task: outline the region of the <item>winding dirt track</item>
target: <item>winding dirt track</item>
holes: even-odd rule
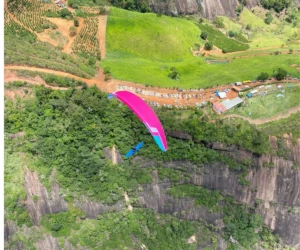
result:
[[[233,118],[240,118],[245,120],[249,122],[250,123],[258,125],[281,119],[282,118],[286,118],[290,116],[290,115],[299,111],[300,111],[300,105],[293,107],[285,111],[285,113],[280,113],[274,116],[266,118],[260,119],[251,119],[240,115],[234,114],[226,115],[222,117],[222,119]]]

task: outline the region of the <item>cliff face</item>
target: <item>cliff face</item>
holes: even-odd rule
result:
[[[296,248],[300,246],[300,158],[300,138],[294,147],[290,138],[286,136],[286,146],[290,147],[290,152],[288,160],[275,156],[270,156],[266,155],[258,156],[248,151],[242,150],[235,146],[231,147],[227,147],[219,143],[214,143],[213,148],[221,151],[240,161],[246,158],[253,163],[246,178],[250,182],[250,186],[243,186],[239,184],[237,173],[220,164],[199,167],[187,162],[171,162],[163,164],[165,167],[186,169],[191,175],[190,183],[196,185],[200,185],[212,190],[216,189],[221,191],[222,195],[229,195],[234,197],[238,201],[252,206],[256,206],[256,211],[263,216],[265,224],[281,236],[285,243]],[[187,199],[175,200],[164,192],[170,187],[170,182],[165,182],[161,184],[157,183],[157,173],[153,172],[153,185],[148,185],[139,195],[140,202],[143,206],[151,208],[158,212],[179,214],[183,218],[192,220],[199,219],[204,219],[209,223],[216,224],[221,217],[217,214],[211,214],[204,208],[196,208],[191,200]]]
[[[97,219],[97,216],[102,213],[106,212],[121,211],[122,207],[123,209],[123,204],[119,203],[110,206],[108,205],[102,204],[98,202],[94,202],[87,199],[86,197],[82,196],[80,200],[75,200],[74,202],[74,206],[79,208],[84,212],[86,213],[86,217],[89,218],[93,219]]]
[[[40,218],[44,215],[49,214],[65,211],[68,209],[67,204],[63,197],[60,196],[60,188],[58,184],[54,180],[54,171],[52,174],[52,185],[50,195],[47,190],[40,181],[36,172],[32,172],[26,167],[25,176],[25,183],[24,183],[26,191],[27,196],[26,197],[26,208],[30,215],[33,224],[39,225]]]
[[[238,0],[169,0],[165,1],[153,0],[148,0],[150,6],[154,12],[159,13],[171,15],[199,14],[203,17],[208,19],[212,19],[216,16],[221,16],[236,17],[235,9],[239,5]],[[247,0],[247,7],[251,8],[257,5],[257,0]]]

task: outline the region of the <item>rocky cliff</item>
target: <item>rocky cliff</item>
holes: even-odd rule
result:
[[[198,166],[189,162],[163,162],[164,167],[184,170],[190,174],[190,180],[185,180],[186,183],[202,186],[212,190],[219,190],[224,195],[230,195],[240,202],[256,208],[256,212],[260,213],[263,217],[265,224],[281,236],[284,242],[296,249],[300,249],[300,147],[300,138],[294,145],[291,136],[285,134],[285,146],[289,151],[285,158],[267,155],[257,155],[236,146],[228,146],[221,143],[214,143],[209,146],[218,151],[230,156],[240,162],[247,158],[249,163],[249,171],[246,179],[250,182],[250,186],[240,185],[238,173],[229,169],[226,165],[219,163],[210,164]],[[168,213],[189,220],[197,220],[201,219],[221,230],[225,226],[222,221],[223,215],[217,212],[211,213],[204,207],[196,207],[192,198],[175,199],[165,192],[172,186],[167,178],[159,182],[157,170],[152,173],[152,183],[145,185],[138,194],[138,201],[142,207],[150,208],[159,213]],[[46,214],[67,211],[68,207],[66,202],[60,194],[60,187],[55,181],[55,170],[51,175],[52,184],[50,192],[42,185],[36,172],[32,172],[26,167],[25,176],[25,187],[27,195],[26,202],[26,207],[35,225],[39,225],[40,217]],[[89,200],[84,196],[74,200],[74,206],[79,208],[86,213],[87,218],[96,219],[99,214],[108,211],[119,211],[124,207],[124,203],[120,203],[110,206]],[[36,249],[61,249],[56,239],[49,235],[45,235],[35,243]],[[5,224],[5,241],[8,242],[13,235],[17,233],[18,229],[14,223],[8,220]],[[146,162],[136,156],[133,161],[140,162],[140,167],[155,166],[155,161]],[[226,243],[219,237],[219,249],[226,249]],[[66,238],[63,249],[74,249]],[[14,249],[25,249],[20,241]],[[276,138],[271,138],[272,144],[276,150]],[[112,153],[107,152],[106,156],[112,160]],[[184,184],[182,179],[178,184]]]
[[[235,9],[239,4],[238,0],[178,0],[169,0],[165,1],[155,0],[148,0],[150,6],[154,12],[159,13],[171,15],[175,15],[200,14],[201,17],[209,19],[213,19],[216,16],[223,16],[234,17],[236,16]],[[247,7],[251,8],[257,5],[258,0],[247,0]]]
[[[281,236],[285,243],[300,250],[300,158],[300,139],[298,139],[297,144],[293,145],[290,137],[286,137],[286,146],[290,148],[290,153],[288,159],[275,156],[264,155],[258,156],[248,151],[239,148],[235,146],[228,147],[220,143],[213,143],[213,149],[222,151],[225,154],[229,155],[239,161],[247,158],[252,163],[246,178],[251,184],[248,186],[243,186],[239,184],[237,173],[222,164],[216,164],[198,167],[188,162],[170,162],[164,163],[164,167],[180,169],[181,168],[187,170],[191,175],[190,184],[200,185],[212,190],[220,190],[223,195],[229,195],[234,197],[238,201],[257,208],[255,210],[263,216],[265,224]],[[164,192],[171,186],[168,181],[161,183],[157,183],[157,173],[153,172],[153,183],[145,187],[143,192],[139,193],[139,200],[142,206],[151,208],[158,212],[176,214],[182,218],[191,220],[204,219],[208,222],[216,225],[221,217],[221,214],[211,214],[204,208],[196,208],[190,199],[185,199],[175,200]]]
[[[30,215],[33,224],[38,225],[41,217],[46,214],[59,213],[57,212],[67,211],[68,207],[66,202],[60,194],[60,187],[54,179],[55,171],[53,171],[51,175],[52,185],[50,194],[40,181],[38,176],[36,172],[32,172],[26,167],[25,176],[25,183],[24,183],[26,191],[27,196],[26,197],[26,208]]]

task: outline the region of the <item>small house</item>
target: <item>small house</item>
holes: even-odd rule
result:
[[[238,86],[242,86],[244,84],[241,82],[236,82],[235,85]]]
[[[226,111],[226,108],[219,102],[214,102],[213,105],[213,110],[218,114],[220,114]]]
[[[258,91],[259,90],[255,89],[250,92],[253,94],[258,93]]]
[[[218,92],[217,95],[220,99],[226,98],[226,96],[227,96],[225,92]]]
[[[220,103],[227,109],[225,110],[227,110],[243,102],[243,101],[240,97],[236,97],[236,98],[230,100],[228,99]]]

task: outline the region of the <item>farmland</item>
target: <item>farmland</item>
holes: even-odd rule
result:
[[[76,38],[73,45],[73,51],[78,54],[81,55],[85,56],[85,57],[90,55],[93,56],[97,57],[99,60],[100,58],[99,43],[97,36],[98,26],[98,18],[96,17],[87,17],[84,22],[84,25],[80,33]]]
[[[32,30],[38,32],[42,32],[45,28],[49,27],[53,24],[45,18],[44,17],[45,13],[50,11],[51,12],[56,12],[59,8],[50,1],[48,2],[43,2],[39,0],[23,0],[19,1],[15,0],[8,0],[7,5],[8,10],[22,23],[27,27]]]

